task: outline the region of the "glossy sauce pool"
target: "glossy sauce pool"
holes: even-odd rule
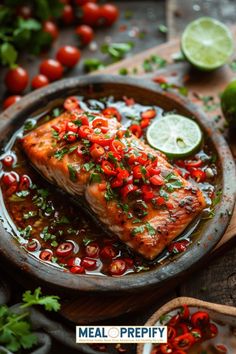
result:
[[[193,158],[202,161],[201,169],[206,175],[206,181],[197,183],[203,191],[209,207],[204,211],[203,220],[196,219],[175,242],[170,245],[169,249],[165,251],[152,262],[146,261],[120,242],[117,237],[109,234],[95,223],[78,205],[72,202],[71,198],[62,193],[43,179],[32,167],[21,149],[20,137],[28,131],[45,122],[59,115],[62,110],[61,106],[53,110],[28,119],[23,127],[16,132],[4,149],[0,158],[2,162],[1,175],[1,216],[10,228],[12,235],[33,257],[37,257],[42,262],[47,262],[66,271],[70,271],[77,274],[82,272],[80,266],[83,261],[86,274],[111,275],[110,266],[112,261],[121,259],[125,261],[126,267],[119,275],[124,275],[134,272],[146,271],[170,259],[176,254],[183,251],[197,236],[204,218],[210,217],[212,212],[211,208],[212,200],[217,200],[216,192],[217,168],[215,161],[215,155],[205,143]],[[156,120],[166,113],[158,107],[143,106],[136,103],[129,105],[126,100],[115,102],[111,97],[100,100],[93,99],[85,101],[79,96],[80,107],[88,112],[98,112],[107,107],[116,107],[122,115],[122,124],[128,126],[134,123],[139,125],[141,113],[151,108],[156,110]],[[8,172],[13,172],[18,180],[26,175],[26,184],[31,183],[29,188],[23,184],[21,190],[9,190],[3,182],[3,175]],[[182,161],[172,161],[180,172],[190,179],[189,172],[182,165]],[[61,253],[58,246],[72,244],[72,250],[63,249]],[[13,159],[13,164],[8,166],[4,159],[10,155]]]

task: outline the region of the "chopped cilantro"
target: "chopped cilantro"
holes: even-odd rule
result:
[[[31,235],[32,227],[33,226],[29,225],[24,229],[19,229],[20,235],[22,237],[26,239],[28,239]]]
[[[28,213],[24,213],[23,215],[23,219],[28,220],[30,218],[32,218],[36,216],[37,215],[37,211],[29,211]]]
[[[89,171],[95,166],[94,162],[90,161],[90,162],[84,164],[83,167],[87,172]]]
[[[145,231],[145,226],[143,225],[139,226],[138,226],[132,229],[131,234],[132,236],[136,236],[134,235],[142,233]]]
[[[154,227],[148,222],[146,224],[146,228],[149,234],[149,235],[154,236],[156,233],[156,231]]]
[[[101,182],[101,175],[97,173],[91,173],[89,181],[91,183],[97,183]]]
[[[69,173],[69,177],[72,182],[76,182],[77,180],[77,170],[70,164],[67,165]]]

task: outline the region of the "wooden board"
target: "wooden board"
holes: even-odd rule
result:
[[[147,81],[157,77],[163,76],[167,78],[169,82],[182,86],[183,84],[188,87],[190,99],[194,100],[196,104],[201,104],[201,100],[196,100],[195,93],[212,96],[216,99],[225,86],[235,75],[227,65],[223,68],[213,73],[207,74],[201,74],[191,69],[187,63],[181,63],[175,64],[171,63],[172,56],[179,51],[179,40],[177,39],[151,49],[99,71],[99,73],[110,74],[117,74],[121,68],[126,67],[131,73],[134,68],[138,69],[138,74],[143,76]],[[64,301],[62,306],[61,315],[68,320],[77,323],[86,323],[95,322],[111,318],[137,310],[141,309],[145,306],[154,304],[159,298],[179,284],[179,280],[174,281],[171,285],[161,291],[148,291],[113,297],[105,295],[83,294],[74,299],[69,299]],[[152,55],[158,55],[166,59],[170,64],[164,68],[153,73],[145,74],[142,65],[144,60],[149,58]],[[233,241],[236,234],[236,208],[231,222],[224,236],[214,251],[214,254],[218,253],[229,244],[229,241]],[[221,113],[219,107],[213,111],[208,113],[210,119],[217,114]],[[218,126],[222,128],[222,121]],[[236,28],[233,30],[236,35]],[[234,148],[233,144],[230,145]]]

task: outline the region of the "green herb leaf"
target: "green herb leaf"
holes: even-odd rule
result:
[[[69,173],[69,177],[72,182],[76,182],[77,180],[77,170],[70,164],[67,165]]]
[[[18,54],[14,46],[11,44],[7,42],[6,42],[2,44],[0,48],[0,57],[3,65],[8,65],[12,67],[15,63],[18,56]]]
[[[40,305],[44,306],[47,311],[57,311],[60,309],[59,298],[58,296],[42,296],[41,288],[40,287],[36,289],[35,289],[34,293],[28,290],[23,295],[23,302],[26,303],[20,307],[24,308],[29,307],[35,305]]]

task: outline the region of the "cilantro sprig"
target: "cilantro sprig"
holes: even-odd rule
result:
[[[29,312],[22,312],[16,313],[11,310],[7,305],[0,305],[0,344],[4,345],[7,349],[13,352],[17,352],[21,349],[29,349],[36,345],[38,341],[37,336],[32,333],[31,323],[29,321]],[[58,311],[60,308],[59,297],[54,295],[48,296],[42,296],[41,288],[37,288],[33,293],[29,290],[24,293],[22,298],[23,302],[19,309],[24,309],[29,308],[35,305],[39,305],[44,306],[45,310],[50,311]]]

